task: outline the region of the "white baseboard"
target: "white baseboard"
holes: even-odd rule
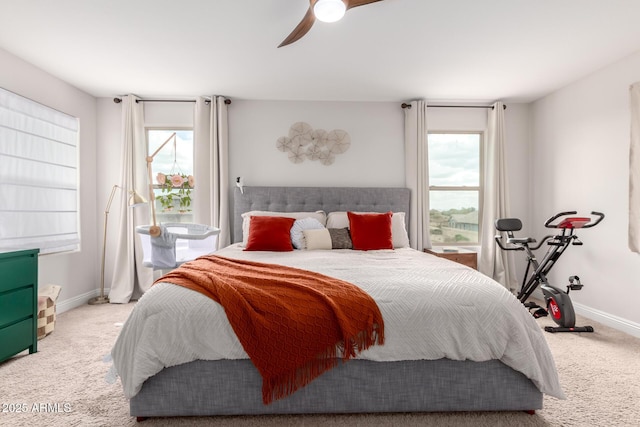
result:
[[[578,303],[572,302],[576,313],[585,317],[626,333],[633,336],[640,338],[640,324],[628,320]]]
[[[88,303],[89,299],[96,297],[100,294],[98,290],[94,290],[77,296],[72,298],[61,301],[56,301],[56,313],[59,314],[65,312],[83,305]],[[105,295],[108,295],[110,289],[105,289]]]

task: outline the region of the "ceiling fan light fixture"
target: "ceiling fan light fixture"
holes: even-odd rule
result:
[[[345,3],[341,0],[318,0],[315,5],[313,10],[315,17],[319,20],[323,22],[335,22],[341,19],[344,15],[346,11],[346,7]]]

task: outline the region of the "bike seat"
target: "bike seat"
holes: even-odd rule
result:
[[[509,232],[518,231],[522,229],[522,223],[520,219],[516,218],[503,218],[495,220],[495,228],[499,231],[505,231]]]
[[[515,244],[534,243],[536,242],[536,240],[532,238],[528,237],[520,238],[515,237],[511,237],[507,239],[507,243]]]

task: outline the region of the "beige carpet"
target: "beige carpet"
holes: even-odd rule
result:
[[[545,396],[544,408],[533,415],[522,413],[437,413],[370,415],[226,417],[149,419],[140,424],[128,415],[128,403],[123,396],[120,383],[108,384],[104,379],[109,365],[101,360],[109,351],[117,336],[120,323],[125,321],[134,304],[122,305],[84,306],[59,315],[55,331],[39,342],[39,352],[30,356],[24,353],[0,365],[0,426],[178,426],[370,426],[640,426],[640,340],[607,327],[579,318],[579,324],[592,324],[597,330],[591,334],[545,334],[556,360],[562,385],[569,399],[564,401]],[[543,326],[552,323],[547,319],[537,321]]]

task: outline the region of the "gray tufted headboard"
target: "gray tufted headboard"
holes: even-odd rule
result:
[[[255,210],[282,212],[310,212],[322,210],[328,213],[336,211],[385,212],[405,212],[405,221],[408,228],[410,207],[410,190],[406,188],[333,187],[273,187],[245,186],[242,194],[239,188],[235,188],[234,197],[233,242],[242,242],[242,213]]]

